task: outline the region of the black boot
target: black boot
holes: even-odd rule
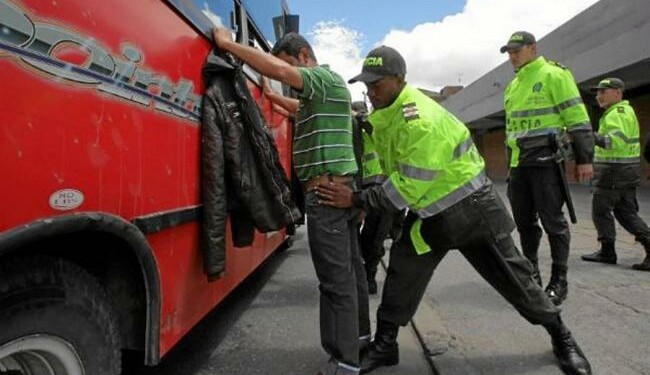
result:
[[[634,264],[632,266],[633,269],[637,270],[646,271],[650,271],[650,255],[646,255],[645,259],[640,263]]]
[[[369,295],[376,295],[377,293],[377,284],[374,278],[370,280],[368,280],[368,291]]]
[[[552,339],[553,351],[560,364],[561,369],[568,375],[592,375],[591,367],[587,359],[570,332],[568,328],[564,325],[559,316],[557,323],[545,326]]]
[[[365,374],[381,366],[392,366],[399,363],[399,353],[397,341],[397,337],[399,326],[395,324],[383,321],[378,321],[377,326],[377,330],[374,339],[371,343],[369,349],[361,359],[361,368],[360,373]]]
[[[377,294],[377,284],[375,279],[377,271],[377,270],[376,266],[374,269],[366,269],[366,273],[368,285],[368,294],[373,295]]]
[[[616,264],[617,260],[614,243],[610,242],[601,242],[601,249],[590,254],[581,255],[581,259],[585,261],[597,262],[609,264]]]
[[[367,351],[369,350],[371,341],[370,340],[370,336],[366,336],[368,337],[360,338],[359,341],[359,356],[360,358],[366,355]]]
[[[643,243],[645,249],[646,255],[645,259],[640,263],[634,264],[632,266],[633,269],[643,271],[650,271],[650,239],[647,239],[641,242]]]
[[[550,300],[557,306],[561,305],[563,301],[567,298],[568,292],[567,274],[567,270],[566,266],[559,266],[553,265],[552,268],[551,278],[549,283],[545,289],[545,292]]]

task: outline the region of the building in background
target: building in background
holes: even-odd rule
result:
[[[624,95],[635,109],[641,125],[641,139],[643,143],[650,129],[650,41],[647,37],[650,33],[650,9],[646,0],[619,1],[615,0],[601,0],[549,34],[538,41],[539,53],[551,60],[557,61],[568,67],[574,75],[596,131],[602,111],[598,107],[593,94],[588,88],[603,78],[613,76],[624,79],[627,89]],[[455,94],[442,101],[443,105],[468,125],[481,152],[486,160],[488,173],[494,180],[504,179],[507,174],[505,148],[505,116],[503,108],[503,91],[514,75],[512,65],[507,61]],[[650,175],[650,166],[642,160],[646,176]],[[650,186],[648,179],[642,179],[642,186]]]
[[[445,86],[438,92],[421,88],[418,89],[432,99],[439,103],[441,103],[446,100],[453,95],[457,93],[463,89],[463,86]]]

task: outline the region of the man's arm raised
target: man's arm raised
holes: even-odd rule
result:
[[[263,75],[287,84],[298,91],[302,91],[303,87],[303,80],[301,75],[297,68],[274,56],[252,47],[246,46],[233,41],[231,31],[221,27],[215,27],[213,30],[214,39],[217,47],[234,55]]]

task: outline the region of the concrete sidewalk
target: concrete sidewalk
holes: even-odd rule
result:
[[[543,328],[530,325],[478,275],[460,253],[452,251],[440,264],[426,292],[423,305],[432,311],[436,327],[427,322],[416,322],[417,327],[424,334],[436,368],[441,375],[505,375],[562,375],[555,361],[548,336]],[[571,188],[579,224],[571,226],[572,244],[569,265],[569,278],[570,288],[568,300],[563,304],[563,317],[591,362],[594,375],[650,375],[650,273],[630,270],[631,264],[643,260],[644,248],[619,226],[617,232],[618,265],[605,265],[580,261],[579,256],[597,248],[596,233],[590,218],[591,193],[588,187],[577,185]],[[543,277],[546,283],[550,274],[550,253],[548,244],[544,238],[540,251],[540,261]],[[650,192],[643,190],[638,194],[642,217],[650,223]],[[504,198],[505,186],[497,183],[499,194]],[[515,232],[515,242],[520,244]]]

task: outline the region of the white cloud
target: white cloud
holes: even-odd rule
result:
[[[598,1],[596,0],[467,0],[463,12],[448,16],[438,22],[420,24],[409,30],[390,30],[384,38],[375,45],[385,44],[396,48],[407,60],[407,80],[415,86],[437,90],[444,86],[460,84],[467,85],[505,61],[506,56],[499,53],[498,48],[505,43],[511,33],[518,30],[526,30],[532,32],[539,39]],[[361,34],[344,26],[343,22],[321,22],[313,32],[313,37],[315,53],[321,63],[329,63],[333,69],[343,75],[346,79],[360,72],[362,57],[360,56]],[[364,88],[362,84],[349,85],[354,100],[360,99]]]
[[[361,50],[362,34],[359,32],[344,26],[342,21],[325,21],[317,24],[309,34],[314,52],[320,64],[329,64],[332,70],[340,74],[346,81],[359,73],[362,59]],[[353,100],[358,100],[362,99],[365,86],[361,84],[348,85],[350,90]]]

